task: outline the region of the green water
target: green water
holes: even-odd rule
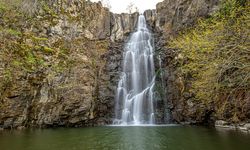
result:
[[[242,133],[234,131],[218,131],[215,129],[211,129],[199,127],[189,127],[175,126],[161,127],[99,127],[91,128],[69,129],[55,129],[37,130],[15,131],[8,131],[0,132],[0,150],[250,150],[250,134]]]

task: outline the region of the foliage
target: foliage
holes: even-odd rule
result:
[[[179,49],[181,57],[179,57],[181,74],[183,75],[188,82],[192,83],[191,89],[185,89],[196,94],[195,99],[207,104],[212,102],[216,104],[217,117],[222,118],[226,118],[233,122],[237,122],[245,118],[244,114],[246,114],[248,110],[244,106],[248,100],[247,94],[250,92],[250,53],[249,24],[250,18],[249,9],[250,11],[249,1],[239,0],[223,0],[220,10],[207,19],[199,19],[197,26],[190,29],[178,37],[171,40],[170,45],[172,48]],[[223,116],[225,112],[231,114],[228,116]],[[229,110],[225,110],[228,108],[233,108]]]

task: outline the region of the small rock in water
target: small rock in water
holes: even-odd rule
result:
[[[215,123],[216,126],[222,126],[229,125],[229,123],[223,120],[217,120]]]
[[[250,123],[246,123],[244,126],[244,128],[247,128],[245,129],[250,130]]]
[[[27,129],[23,126],[19,126],[18,125],[17,130],[22,130]]]

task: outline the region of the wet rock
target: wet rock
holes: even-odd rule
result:
[[[8,118],[8,119],[4,121],[3,128],[12,128],[14,120],[14,118]]]
[[[245,129],[250,130],[250,123],[246,123],[244,126],[244,128],[247,128]]]
[[[215,123],[216,126],[222,126],[229,125],[229,123],[225,121],[221,120],[217,120]]]
[[[23,126],[19,126],[18,125],[17,130],[25,130],[27,128]]]
[[[75,124],[81,121],[80,118],[72,118],[68,121],[70,122],[68,123]]]

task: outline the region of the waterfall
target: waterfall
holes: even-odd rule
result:
[[[144,15],[140,15],[138,19],[137,31],[132,34],[130,40],[126,44],[124,49],[123,62],[123,71],[121,77],[119,81],[117,90],[116,95],[115,117],[114,124],[131,125],[154,124],[155,120],[154,109],[154,96],[155,74],[154,61],[153,56],[154,52],[153,43],[153,39],[151,34],[147,27],[146,22]]]

